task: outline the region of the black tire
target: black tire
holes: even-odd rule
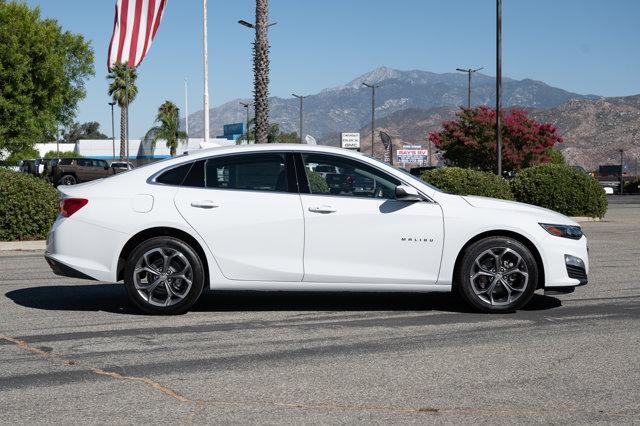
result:
[[[523,307],[531,300],[537,287],[538,273],[538,267],[534,257],[529,249],[520,242],[512,238],[496,236],[482,239],[469,246],[462,255],[462,259],[456,272],[454,286],[458,293],[468,305],[481,312],[494,313],[510,312]],[[494,283],[493,290],[488,291]]]
[[[61,185],[73,185],[77,183],[77,179],[74,175],[68,174],[66,175],[64,175],[60,178],[59,183]]]
[[[163,236],[152,238],[138,245],[129,255],[124,271],[124,282],[129,296],[135,306],[145,313],[160,315],[175,315],[185,313],[195,304],[203,290],[205,277],[202,261],[193,248],[183,241],[174,237]],[[153,265],[154,270],[159,274],[140,272],[135,278],[136,266],[147,265],[143,255],[153,252],[147,258]],[[186,274],[185,279],[172,277],[180,272],[174,269],[179,269],[184,266],[183,270],[187,270],[186,261],[191,268],[191,272]],[[145,288],[150,287],[144,285],[141,281],[154,284],[157,279],[161,281],[149,295]],[[164,256],[171,258],[171,265],[162,267]],[[163,300],[162,295],[172,304],[165,306],[157,306]],[[179,298],[176,294],[170,295],[170,289],[182,293]],[[189,289],[187,283],[190,279],[191,284]],[[136,278],[138,283],[140,290],[136,287]],[[174,252],[180,254],[171,257]]]

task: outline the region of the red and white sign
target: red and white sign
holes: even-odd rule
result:
[[[136,67],[143,60],[151,45],[161,20],[165,6],[167,0],[116,0],[114,28],[109,47],[107,64],[109,70],[117,63],[127,63],[131,67]]]
[[[398,161],[402,163],[421,163],[427,160],[428,156],[428,149],[398,149],[396,152]]]

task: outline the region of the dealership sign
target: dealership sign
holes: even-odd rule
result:
[[[397,150],[397,158],[399,162],[404,163],[422,163],[426,161],[428,157],[428,149],[406,149],[404,148]]]
[[[360,133],[341,133],[341,147],[348,149],[360,149]]]

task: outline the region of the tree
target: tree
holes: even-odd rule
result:
[[[157,126],[150,129],[145,136],[145,139],[149,137],[154,147],[158,140],[165,140],[167,148],[170,148],[170,155],[175,157],[179,141],[180,142],[184,142],[187,138],[187,134],[179,129],[179,108],[172,102],[167,100],[159,107],[156,119]]]
[[[11,153],[27,150],[50,135],[55,135],[58,125],[70,125],[75,116],[79,101],[86,97],[85,80],[96,73],[93,64],[94,54],[89,42],[79,35],[63,30],[56,20],[41,18],[39,8],[31,8],[25,3],[0,0],[0,150]]]
[[[268,29],[268,0],[256,0],[255,40],[253,49],[254,55],[254,94],[255,116],[255,129],[256,143],[267,143],[269,134],[268,111],[269,58]]]
[[[475,108],[462,108],[457,114],[457,120],[444,122],[442,131],[429,133],[429,140],[443,152],[443,157],[448,165],[491,171],[496,169],[496,145],[495,122],[496,116],[495,109],[484,106]],[[518,170],[532,165],[549,162],[551,158],[545,153],[546,149],[564,141],[557,133],[557,129],[552,124],[541,124],[527,116],[527,112],[521,109],[514,108],[502,114],[502,157],[503,166],[506,171]]]
[[[268,143],[299,143],[299,138],[297,132],[285,133],[281,133],[279,124],[272,124],[269,129],[268,139]]]
[[[81,124],[76,122],[69,126],[69,128],[63,133],[62,137],[65,143],[76,143],[80,139],[110,139],[105,135],[99,131],[100,126],[98,122],[88,122]]]
[[[115,64],[106,78],[110,81],[108,89],[108,93],[121,109],[120,128],[120,159],[124,160],[126,156],[127,122],[129,104],[134,100],[137,94],[138,90],[135,84],[137,76],[136,67],[128,67],[128,62]]]

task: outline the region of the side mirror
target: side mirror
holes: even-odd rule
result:
[[[397,200],[414,202],[415,201],[423,201],[424,197],[414,188],[406,185],[398,185],[395,190],[395,195]]]

